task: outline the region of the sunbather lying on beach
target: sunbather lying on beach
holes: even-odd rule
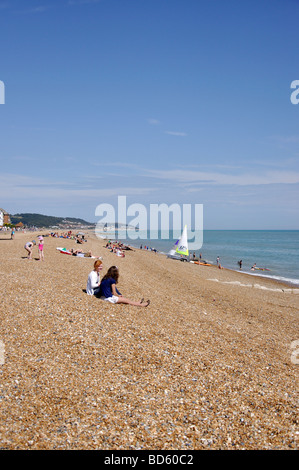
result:
[[[142,307],[146,307],[151,303],[148,299],[145,303],[143,298],[140,302],[133,301],[122,296],[116,287],[117,282],[118,284],[119,272],[117,266],[111,266],[103,278],[100,285],[100,292],[101,298],[108,301],[112,303],[122,303]]]
[[[73,250],[75,249],[70,249],[70,251],[74,257],[75,256],[78,254],[83,254],[83,250],[79,249]]]
[[[85,252],[84,253],[82,249],[75,249],[77,250],[71,249],[70,252],[71,252],[73,256],[83,255],[84,257],[88,257],[98,259],[102,259],[102,257],[93,255],[91,251]]]

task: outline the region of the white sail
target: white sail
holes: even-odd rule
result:
[[[181,257],[177,255],[189,256],[188,243],[187,230],[187,226],[185,226],[181,236],[180,239],[177,240],[175,244],[169,252],[167,256],[172,257],[178,258]]]

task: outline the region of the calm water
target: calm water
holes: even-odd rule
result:
[[[266,231],[252,230],[248,231],[206,230],[203,236],[203,247],[195,252],[197,256],[201,253],[203,259],[212,264],[216,264],[216,257],[220,256],[220,262],[223,267],[235,270],[239,270],[238,260],[242,260],[242,272],[270,277],[297,285],[299,285],[299,231]],[[157,249],[158,251],[166,254],[176,240],[171,238],[167,240],[164,239],[150,240],[145,232],[140,232],[140,238],[136,240],[126,237],[126,241],[131,245],[139,248],[141,244]],[[267,268],[271,271],[256,271],[253,273],[250,269],[255,262],[258,267]]]

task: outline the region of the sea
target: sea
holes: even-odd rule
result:
[[[200,249],[194,251],[197,258],[201,253],[201,258],[210,264],[217,265],[217,258],[218,256],[222,267],[256,276],[262,276],[284,282],[291,285],[299,287],[299,230],[293,230],[287,231],[285,230],[203,230],[203,243]],[[126,238],[122,232],[120,241],[126,243],[135,248],[151,250],[155,249],[160,253],[166,255],[173,246],[177,239],[169,231],[169,237],[165,238],[166,234],[159,230],[157,239],[150,239],[150,232],[140,232],[137,239],[132,239],[132,234],[127,230]],[[251,271],[251,268],[255,263],[260,270]],[[242,267],[241,271],[238,262],[242,259]],[[194,250],[191,250],[192,257]],[[189,242],[193,242],[190,237]],[[136,237],[136,231],[133,236]]]

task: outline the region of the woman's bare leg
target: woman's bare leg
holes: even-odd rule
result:
[[[118,297],[118,302],[116,303],[122,303],[137,306],[142,307],[146,307],[148,306],[150,302],[149,300],[146,302],[136,302],[126,298],[122,297]]]

